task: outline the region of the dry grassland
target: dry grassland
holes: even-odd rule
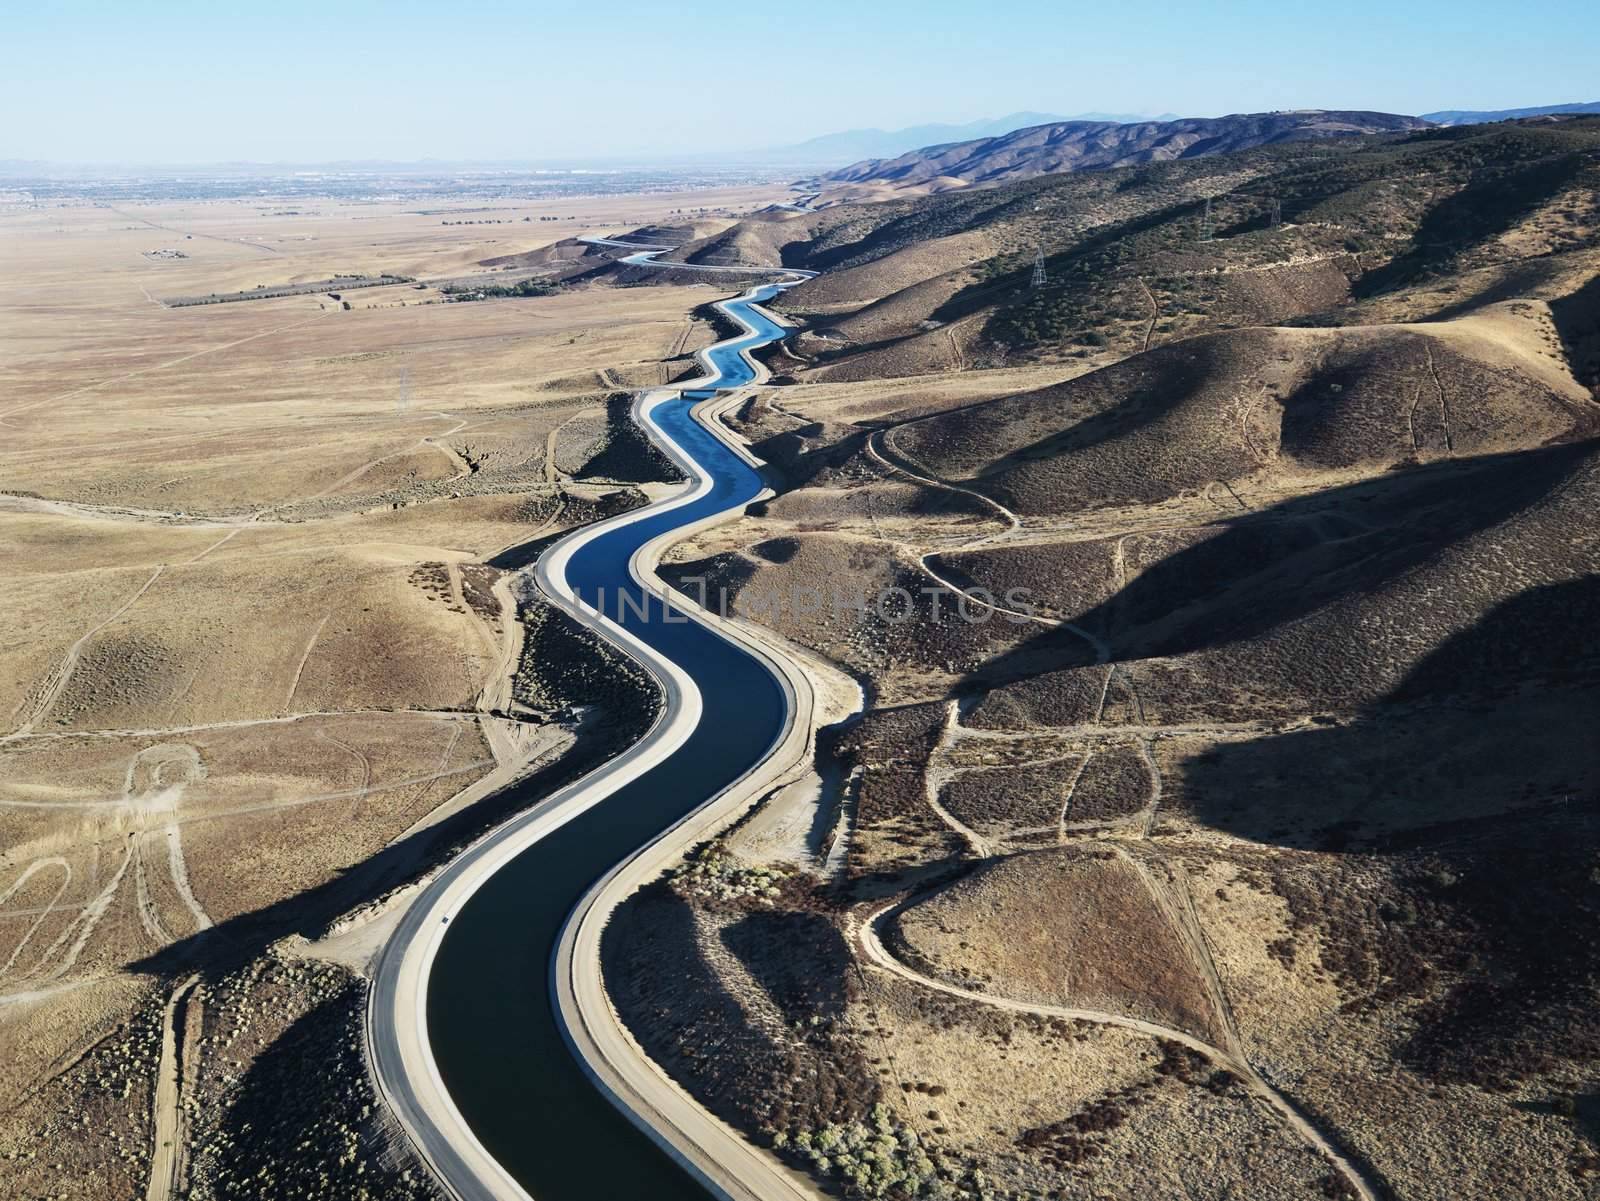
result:
[[[1378,290],[1253,278],[1254,304],[1327,306],[1314,324],[1165,329],[1147,354],[1113,348],[1069,361],[977,369],[946,329],[915,329],[944,248],[912,239],[887,254],[819,244],[846,264],[789,297],[815,324],[775,366],[788,378],[729,418],[783,474],[783,491],[746,520],[682,543],[666,570],[726,589],[733,610],[847,669],[863,685],[865,713],[820,738],[821,791],[801,817],[783,792],[764,803],[829,836],[826,856],[795,859],[737,834],[700,855],[729,887],[697,892],[675,879],[620,926],[608,978],[648,1049],[701,1098],[845,1195],[1036,1197],[1591,1197],[1600,1162],[1591,1066],[1599,1050],[1595,802],[1600,785],[1592,728],[1600,676],[1589,631],[1600,621],[1596,361],[1600,334],[1592,205],[1561,190],[1443,271]],[[848,609],[801,614],[763,603],[818,582],[849,597],[924,585],[1030,596],[1029,620],[937,624],[921,603],[904,622]],[[695,971],[650,991],[623,970],[630,944],[670,933]],[[794,990],[795,976],[846,983],[826,997]],[[782,873],[778,889],[742,888],[758,868]],[[749,933],[788,930],[764,955]]]
[[[359,986],[336,970],[287,967],[267,949],[290,932],[308,933],[412,879],[439,851],[424,830],[467,788],[530,757],[553,772],[600,752],[610,733],[571,717],[572,694],[546,687],[549,711],[537,715],[511,697],[521,629],[492,560],[505,549],[637,501],[634,458],[617,441],[620,390],[664,379],[715,333],[691,313],[714,289],[576,287],[538,298],[448,304],[436,283],[495,278],[481,260],[645,223],[681,205],[745,205],[770,197],[747,192],[510,204],[495,225],[448,225],[452,214],[337,201],[9,205],[0,210],[0,329],[9,351],[0,367],[0,808],[0,1047],[10,1068],[0,1086],[0,1196],[243,1196],[263,1168],[297,1196],[432,1195],[423,1173],[373,1120],[362,1079],[332,1091],[299,1076],[302,1052],[344,1062],[359,1078]],[[171,308],[162,300],[385,271],[419,283]],[[158,1090],[164,1036],[187,1076]],[[308,1136],[333,1158],[299,1162]],[[285,1091],[304,1094],[304,1106],[272,1109]],[[448,843],[476,820],[469,814],[439,835]],[[157,1129],[179,1144],[153,1156]]]

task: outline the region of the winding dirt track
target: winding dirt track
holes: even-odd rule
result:
[[[200,977],[190,975],[175,987],[164,1009],[161,1047],[153,1109],[152,1155],[144,1201],[166,1201],[181,1194],[180,1189],[185,1153],[182,1095],[185,1070],[184,1037],[187,1026],[187,1007]]]
[[[1285,1096],[1272,1087],[1248,1061],[1240,1033],[1186,887],[1169,888],[1156,879],[1156,869],[1140,855],[1118,848],[1140,876],[1152,898],[1186,946],[1213,999],[1227,1047],[1216,1047],[1181,1030],[1111,1012],[1036,1005],[974,992],[919,974],[892,956],[879,935],[879,929],[905,902],[897,902],[875,912],[859,928],[859,941],[866,958],[877,967],[925,987],[998,1008],[1117,1026],[1181,1043],[1231,1071],[1276,1112],[1285,1125],[1326,1160],[1363,1201],[1378,1201],[1382,1194],[1376,1184]],[[998,515],[1008,527],[998,533],[978,536],[960,549],[971,550],[1006,542],[1022,531],[1023,523],[1014,512],[982,492],[945,481],[916,468],[914,461],[893,445],[890,429],[873,432],[864,443],[868,457],[885,469],[923,485],[975,498]],[[932,552],[916,556],[920,569],[937,584],[970,597],[971,601],[990,610],[1073,632],[1091,646],[1099,663],[1109,663],[1111,649],[1104,639],[1073,623],[1004,608],[975,597],[936,570]],[[930,808],[965,841],[980,859],[987,855],[986,841],[946,812],[937,800],[941,781],[930,771],[925,793]],[[1161,801],[1161,777],[1146,739],[1138,739],[1139,752],[1152,776],[1152,794],[1142,818],[1142,837],[1148,846]],[[929,766],[948,743],[959,715],[953,701]],[[1177,871],[1152,850],[1160,869]],[[1118,669],[1110,667],[1105,678],[1107,691]],[[1118,568],[1124,571],[1121,540],[1117,544]],[[1065,805],[1061,820],[1065,830]]]
[[[987,495],[913,470],[907,457],[887,440],[887,431],[879,431],[868,438],[864,446],[868,456],[885,469],[907,477],[920,484],[975,498],[998,513],[1008,525],[1007,529],[996,534],[979,536],[958,549],[968,551],[996,544],[1010,538],[1021,530],[1022,522],[1014,512]],[[1102,638],[1075,624],[1000,606],[973,595],[937,571],[929,561],[936,551],[917,556],[918,567],[938,585],[967,597],[971,603],[995,613],[1052,628],[1065,628],[1089,643],[1100,663],[1108,660],[1111,650]]]
[[[164,572],[165,567],[157,567],[153,575],[112,613],[87,631],[70,646],[62,661],[48,677],[31,703],[25,703],[19,716],[23,719],[14,731],[0,740],[5,742],[26,737],[48,713],[62,693],[76,668],[84,647],[99,632],[119,619],[153,587]]]
[[[975,992],[920,974],[893,956],[882,941],[881,928],[906,905],[898,900],[870,914],[855,930],[856,940],[866,959],[874,966],[924,988],[1007,1011],[1113,1026],[1183,1045],[1233,1073],[1256,1096],[1272,1108],[1287,1127],[1331,1165],[1363,1201],[1380,1201],[1381,1195],[1360,1169],[1289,1100],[1269,1085],[1243,1057],[1217,1047],[1175,1027],[1100,1010],[1042,1005]]]

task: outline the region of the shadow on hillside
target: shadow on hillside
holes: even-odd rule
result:
[[[633,395],[625,391],[606,396],[606,432],[603,442],[574,474],[578,478],[604,479],[622,483],[678,483],[685,479],[683,473],[652,440],[632,416]]]
[[[333,1154],[327,1143],[349,1128],[361,1101],[366,1075],[359,1035],[362,1007],[361,988],[353,981],[297,1018],[252,1061],[230,1095],[218,1138],[199,1151],[219,1178],[225,1195],[324,1196],[382,1196],[392,1201],[430,1195],[428,1187],[381,1154],[361,1159]],[[324,1153],[307,1154],[308,1140]]]
[[[1076,617],[1072,623],[1106,639],[1113,662],[1191,653],[1244,640],[1301,617],[1344,596],[1376,589],[1461,539],[1511,517],[1550,492],[1596,452],[1598,443],[1588,442],[1434,465],[1292,499],[1256,514],[1217,522],[1222,532],[1154,564],[1108,600]],[[957,692],[989,688],[1045,672],[1087,666],[1097,661],[1079,634],[1059,627],[990,660],[958,683]]]
[[[1518,804],[1563,804],[1600,780],[1600,741],[1590,736],[1600,719],[1600,646],[1591,633],[1600,626],[1600,575],[1531,589],[1495,607],[1475,625],[1451,636],[1418,661],[1391,692],[1359,712],[1349,724],[1300,730],[1221,747],[1184,765],[1183,801],[1192,817],[1205,825],[1251,841],[1328,851],[1401,844],[1427,836],[1392,832],[1450,825],[1453,820]],[[1361,652],[1354,647],[1329,647],[1329,654]],[[1545,702],[1552,694],[1563,699],[1558,707]],[[1551,729],[1553,719],[1569,728]]]
[[[1449,264],[1455,256],[1504,231],[1579,177],[1586,164],[1585,156],[1577,151],[1546,159],[1514,164],[1508,170],[1485,172],[1466,187],[1434,203],[1426,211],[1412,237],[1413,250],[1364,275],[1352,288],[1356,298],[1368,298],[1410,283],[1435,268]]]
[[[839,467],[861,451],[868,433],[852,434],[838,442],[808,445],[807,435],[821,430],[820,424],[810,426],[777,433],[750,444],[751,452],[773,470],[775,490],[781,493],[793,490],[811,481],[822,471]]]
[[[698,912],[662,881],[645,886],[621,905],[602,935],[602,970],[621,1018],[654,1061],[719,1116],[741,1128],[815,1129],[831,1121],[859,1119],[880,1095],[876,1074],[857,1048],[834,1028],[854,985],[848,973],[849,957],[837,928],[816,914],[750,913],[725,925],[720,942],[755,984],[754,996],[734,995],[739,975],[709,958],[703,925],[715,919],[715,903]],[[752,1018],[770,1005],[776,1007],[788,1025]]]
[[[1269,846],[1322,853],[1275,860],[1298,924],[1316,925],[1321,962],[1355,995],[1346,1007],[1416,998],[1417,1026],[1402,1045],[1403,1060],[1428,1078],[1503,1088],[1521,1078],[1600,1058],[1600,1015],[1592,1001],[1600,980],[1600,895],[1594,867],[1600,855],[1600,689],[1600,576],[1522,592],[1437,647],[1391,692],[1341,727],[1305,729],[1221,746],[1184,762],[1172,789],[1174,806],[1207,827]]]
[[[713,1097],[713,1109],[726,1120],[739,1123],[767,1117],[758,1111],[769,1102],[781,1073],[781,1048],[750,1020],[706,956],[701,946],[694,909],[665,883],[660,881],[647,885],[623,902],[607,923],[601,942],[601,967],[621,1016],[654,1060],[694,1094]],[[708,1046],[720,1048],[719,1054],[706,1055]],[[729,1087],[740,1076],[737,1088]]]
[[[570,528],[561,528],[545,536],[516,544],[501,551],[484,562],[489,566],[504,571],[519,571],[536,563],[543,552],[572,532]]]
[[[1559,273],[1561,265],[1548,259],[1536,259],[1504,265],[1503,273],[1497,279],[1462,299],[1451,303],[1418,319],[1427,322],[1447,321],[1471,314],[1489,305],[1511,300],[1523,299],[1546,288]]]
[[[1600,273],[1586,284],[1567,296],[1550,303],[1551,314],[1571,370],[1576,378],[1588,387],[1600,401]]]
[[[1065,282],[1054,285],[1061,292],[1071,291],[1072,268],[1122,241],[1170,223],[1196,219],[1201,211],[1202,201],[1186,201],[1149,212],[1140,216],[1099,228],[1064,249],[1046,256],[1047,271]],[[1007,300],[1027,295],[1034,264],[1029,263],[993,280],[966,286],[955,293],[930,313],[929,318],[947,323],[966,317],[988,305],[999,305]],[[1083,277],[1087,282],[1092,274]]]
[[[722,942],[754,978],[792,1026],[844,1017],[847,1004],[859,990],[850,971],[852,962],[848,945],[836,926],[822,915],[805,912],[755,911],[723,929]]]
[[[1193,400],[1220,373],[1237,371],[1240,349],[1237,334],[1223,341],[1203,334],[1176,347],[1162,347],[1081,375],[1023,393],[1006,394],[895,423],[892,429],[907,429],[927,423],[944,422],[947,437],[959,442],[965,435],[966,425],[985,421],[996,406],[1032,403],[1055,411],[1068,409],[1057,394],[1100,389],[1120,398],[1112,406],[1076,420],[1063,416],[1067,426],[993,460],[966,484],[982,490],[983,481],[1026,463],[1086,451],[1139,431]]]
[[[1217,373],[1227,369],[1215,340],[1200,337],[1184,344],[1182,351],[1161,349],[1103,369],[1106,374],[1096,381],[1097,371],[1081,377],[1086,387],[1105,386],[1126,397],[1109,409],[1095,413],[1039,440],[994,460],[975,477],[976,482],[1004,473],[1024,463],[1053,458],[1064,453],[1081,453],[1132,434],[1153,424],[1197,397]],[[1046,390],[1071,389],[1076,379]]]

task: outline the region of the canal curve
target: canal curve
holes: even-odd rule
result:
[[[546,552],[540,582],[570,610],[575,603],[606,614],[595,628],[649,666],[667,693],[666,711],[640,745],[555,798],[527,797],[526,828],[496,852],[494,836],[462,856],[415,902],[379,963],[368,1043],[382,1090],[438,1174],[467,1201],[525,1194],[539,1201],[588,1201],[596,1196],[705,1201],[706,1191],[598,1091],[565,1042],[550,990],[551,959],[567,917],[596,880],[761,764],[784,736],[791,716],[786,688],[766,663],[710,626],[670,609],[664,589],[642,587],[630,564],[647,544],[743,506],[763,494],[766,485],[754,467],[695,419],[692,402],[673,392],[650,393],[636,410],[646,428],[695,476],[685,493],[579,533]],[[695,388],[738,388],[759,375],[747,352],[782,338],[786,332],[757,306],[786,285],[759,287],[721,306],[748,330],[701,353],[708,372]]]

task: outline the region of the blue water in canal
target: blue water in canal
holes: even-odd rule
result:
[[[433,1053],[452,1098],[481,1142],[537,1201],[704,1201],[704,1192],[600,1095],[582,1072],[559,1032],[550,996],[549,968],[558,935],[573,906],[602,874],[760,762],[783,729],[787,705],[779,684],[759,661],[695,621],[664,622],[663,601],[635,585],[627,567],[634,550],[659,534],[753,499],[764,485],[755,471],[690,417],[690,401],[673,400],[657,406],[652,416],[715,480],[712,489],[696,501],[601,535],[569,559],[566,578],[576,594],[684,668],[703,695],[703,717],[684,745],[666,760],[527,850],[492,876],[453,917],[427,982],[427,1024]],[[720,378],[711,386],[734,387],[750,382],[754,373],[738,352],[781,339],[782,329],[738,301],[731,303],[758,331],[709,353]],[[618,605],[618,589],[628,592],[635,603]],[[767,300],[780,289],[769,286],[756,299]]]

